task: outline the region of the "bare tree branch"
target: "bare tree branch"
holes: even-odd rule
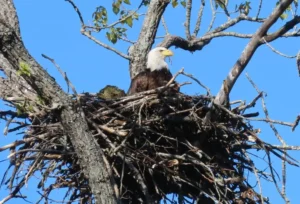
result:
[[[219,37],[229,36],[243,38],[250,38],[254,35],[250,34],[241,34],[233,32],[221,32],[235,25],[241,21],[244,20],[254,22],[262,22],[265,20],[261,19],[257,19],[249,17],[243,14],[241,14],[241,15],[234,19],[230,20],[213,30],[213,31],[209,32],[202,37],[196,39],[188,40],[185,39],[178,36],[170,35],[165,36],[164,39],[158,46],[169,47],[173,46],[178,47],[182,49],[190,51],[194,51],[201,50],[205,45],[209,44],[209,43],[212,38]],[[194,33],[198,30],[195,29]],[[197,24],[196,27],[197,29]]]
[[[76,91],[75,87],[68,78],[66,73],[64,72],[63,71],[58,64],[56,64],[55,60],[43,54],[42,53],[42,57],[46,58],[47,59],[54,64],[54,65],[60,73],[64,78],[66,82],[68,87],[71,87],[72,90],[75,95],[77,95],[77,91]]]
[[[270,42],[276,39],[281,36],[285,36],[285,34],[297,24],[300,23],[300,16],[296,16],[291,20],[289,21],[283,26],[275,32],[267,35],[266,37],[265,35],[265,40],[268,42]],[[298,32],[293,33],[297,36],[299,36],[300,34],[299,30]],[[263,43],[263,39],[260,39],[261,43]]]
[[[128,60],[131,58],[129,56],[106,44],[97,39],[91,35],[90,31],[87,31],[86,28],[82,15],[80,11],[73,1],[71,0],[64,0],[70,3],[73,7],[76,12],[77,13],[80,20],[81,26],[81,33],[85,36],[89,38],[89,39],[93,41],[97,44],[109,50],[114,52],[120,56]],[[116,22],[115,24],[117,24]],[[121,23],[121,20],[120,21]]]
[[[190,28],[191,13],[192,5],[192,0],[187,0],[186,5],[186,20],[184,24],[185,28],[185,31],[186,37],[189,41],[191,39]]]
[[[262,25],[254,35],[242,53],[242,54],[233,67],[230,72],[226,79],[227,84],[226,82],[227,87],[224,87],[224,82],[215,99],[215,103],[219,104],[223,104],[225,101],[227,97],[225,91],[225,89],[229,91],[229,94],[239,76],[245,68],[248,63],[252,57],[256,50],[261,44],[262,37],[264,37],[267,33],[269,29],[277,20],[280,16],[293,1],[294,0],[282,0],[278,5],[273,12],[265,21]]]
[[[164,39],[158,46],[162,46],[168,48],[172,46],[174,46],[181,49],[193,52],[196,51],[201,50],[204,46],[208,45],[213,38],[226,37],[232,37],[248,39],[253,37],[255,35],[253,34],[244,34],[233,32],[218,32],[216,33],[212,33],[205,35],[204,36],[190,41],[178,36],[172,35],[165,36]],[[278,37],[299,37],[300,33],[290,32]],[[267,39],[266,42],[268,42]]]
[[[260,0],[258,10],[256,16],[257,19],[259,17],[262,6],[263,0]]]
[[[169,33],[167,25],[163,16],[161,18],[162,23],[166,33],[166,35],[169,35]]]
[[[277,50],[273,47],[266,41],[264,37],[263,36],[264,43],[275,53],[283,57],[290,58],[296,58],[296,54],[295,56],[289,56],[283,53],[281,53],[281,52]]]
[[[209,26],[207,32],[209,32],[212,28],[216,18],[216,12],[214,6],[215,8],[214,1],[212,0],[210,0],[210,5],[212,13],[212,18]]]
[[[229,20],[225,23],[219,26],[215,29],[212,31],[207,33],[206,35],[210,34],[211,33],[215,33],[226,30],[227,29],[235,25],[241,21],[244,20],[252,22],[256,22],[260,23],[264,22],[265,19],[259,19],[251,17],[249,17],[244,14],[240,14],[239,16],[234,19],[230,20]]]
[[[97,44],[109,50],[114,52],[118,55],[124,58],[125,59],[130,60],[130,57],[127,55],[108,45],[100,41],[91,35],[90,32],[82,30],[81,29],[81,33],[87,37],[91,40],[95,42]]]
[[[300,51],[298,51],[296,59],[296,65],[298,70],[298,74],[300,77]]]
[[[198,41],[196,43],[192,43],[196,41],[190,41],[178,36],[168,35],[164,37],[164,40],[157,46],[160,46],[168,48],[172,46],[178,47],[185,50],[192,51],[200,50],[206,45],[210,42],[210,39],[206,40]]]
[[[130,12],[129,14],[115,22],[112,23],[106,26],[100,27],[93,27],[93,29],[100,30],[114,27],[114,26],[123,22],[125,22],[123,21],[130,17],[132,17],[137,14],[138,10],[142,7],[143,3],[143,0],[142,0],[140,4],[139,5],[136,10]],[[86,25],[85,27],[87,27]]]
[[[282,156],[282,189],[281,191],[273,175],[273,168],[271,164],[271,161],[270,156],[268,153],[269,165],[271,171],[272,177],[272,178],[275,184],[277,190],[282,197],[285,201],[286,203],[290,203],[286,195],[285,187],[286,181],[286,159],[287,155],[286,150],[284,150]],[[287,146],[281,135],[279,133],[273,122],[269,122],[269,124],[275,135],[282,145],[283,147]],[[270,120],[269,113],[269,111],[267,110],[263,94],[261,98],[263,110],[265,114],[267,120]],[[258,93],[262,93],[247,73],[246,75],[248,79],[252,85],[256,90]],[[294,126],[293,124],[292,127]]]
[[[200,8],[198,14],[196,23],[195,28],[193,33],[193,37],[196,38],[200,29],[201,23],[202,18],[205,5],[205,0],[201,0]]]

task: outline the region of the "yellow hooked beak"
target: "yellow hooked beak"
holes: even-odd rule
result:
[[[162,55],[166,56],[165,57],[169,56],[173,56],[173,52],[170,50],[163,50],[162,53]]]

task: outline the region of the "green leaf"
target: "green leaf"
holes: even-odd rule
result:
[[[111,33],[107,32],[106,35],[106,36],[110,42],[112,42],[114,45],[117,41],[117,37],[116,33],[112,32]]]
[[[29,65],[25,62],[21,61],[19,64],[19,70],[17,72],[18,75],[20,76],[24,75],[30,77],[31,75],[31,69]]]
[[[143,3],[144,6],[148,6],[150,4],[150,0],[144,0]]]
[[[106,33],[106,38],[107,36],[108,40],[114,44],[116,43],[118,39],[118,35],[121,35],[119,34],[118,34],[118,30],[112,27],[110,30],[111,31]]]
[[[111,35],[111,41],[114,45],[116,43],[118,38],[117,37],[116,33],[114,32],[112,32]]]
[[[106,36],[109,41],[111,41],[111,36],[109,32],[106,32]]]
[[[288,14],[286,13],[282,13],[280,17],[282,19],[280,20],[285,20],[288,16]]]
[[[226,5],[227,7],[228,1],[229,0],[215,0],[216,4],[216,8],[218,5],[223,9],[225,9]]]
[[[115,4],[113,4],[113,12],[116,14],[118,14],[120,10],[119,6],[118,6]]]
[[[102,15],[106,17],[107,16],[107,12],[106,7],[105,9],[103,6]]]
[[[125,21],[126,24],[130,27],[132,27],[133,23],[133,19],[131,15],[130,17],[128,17]]]
[[[130,1],[128,0],[123,0],[124,3],[130,5]]]
[[[280,18],[281,20],[285,20],[288,16],[288,15],[289,14],[285,13],[291,9],[290,5],[285,11],[285,12],[281,14]],[[280,0],[276,2],[276,5],[277,7],[280,2]],[[290,8],[289,9],[289,7],[290,7]]]
[[[247,16],[249,13],[249,7],[245,7],[244,12],[245,15]]]
[[[127,29],[122,27],[119,27],[115,28],[118,40],[119,39],[123,36],[126,37],[127,37],[126,33]]]
[[[127,31],[127,29],[125,28],[119,27],[115,29],[121,34]]]
[[[186,6],[186,2],[187,1],[183,0],[180,2],[183,7],[185,8]]]
[[[120,11],[120,6],[122,2],[122,0],[118,0],[118,1],[113,3],[112,5],[114,14],[116,14],[117,15]]]
[[[250,1],[246,1],[246,2],[241,4],[237,7],[236,8],[241,12],[239,13],[244,13],[242,14],[248,15],[250,10],[252,9],[250,5],[251,2]]]
[[[175,8],[177,7],[178,3],[178,1],[176,0],[172,0],[172,7]]]
[[[106,8],[102,7],[104,6],[99,6],[98,8],[97,6],[95,13],[94,11],[93,16],[94,20],[93,21],[96,26],[99,26],[99,24],[106,25],[107,23],[108,17]]]
[[[138,20],[139,16],[137,13],[135,13],[132,15],[133,19],[134,19]]]
[[[17,110],[17,115],[20,115],[25,113],[25,111],[24,107],[18,104],[15,104],[15,106]]]
[[[244,14],[247,15],[248,15],[251,8],[250,3],[252,2],[246,1],[244,7]]]

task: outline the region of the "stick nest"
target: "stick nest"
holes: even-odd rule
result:
[[[76,98],[73,103],[82,106],[91,131],[105,153],[105,160],[116,183],[115,192],[121,198],[124,203],[158,202],[162,199],[173,200],[168,194],[176,194],[179,203],[189,203],[191,199],[201,203],[260,203],[264,202],[268,203],[268,199],[261,194],[259,188],[252,186],[247,176],[249,172],[255,175],[260,187],[260,179],[266,179],[270,176],[256,168],[248,153],[248,149],[259,149],[265,151],[268,155],[272,154],[292,164],[296,165],[288,156],[282,157],[283,151],[264,142],[257,137],[257,131],[247,122],[246,118],[257,114],[243,115],[244,111],[253,105],[242,105],[231,110],[223,106],[212,105],[213,97],[207,95],[189,96],[181,94],[169,95],[150,91],[114,100],[105,100],[90,94],[83,94],[80,98],[80,104]],[[41,202],[55,201],[53,194],[55,190],[66,188],[64,202],[75,201],[83,203],[94,203],[93,197],[88,184],[88,180],[83,174],[71,143],[61,127],[58,111],[52,111],[40,116],[25,116],[30,120],[30,124],[22,123],[27,128],[22,139],[1,148],[1,152],[6,149],[11,149],[10,159],[13,170],[10,176],[4,176],[3,183],[11,189],[11,193],[5,200],[15,197],[26,198],[18,192],[36,172],[40,173],[38,186],[40,190]],[[10,132],[21,128],[13,128]]]

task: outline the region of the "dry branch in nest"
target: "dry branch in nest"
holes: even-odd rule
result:
[[[214,98],[209,95],[189,96],[181,94],[171,95],[166,94],[168,87],[164,87],[157,90],[152,90],[114,100],[107,100],[101,99],[94,95],[86,93],[74,98],[74,105],[79,104],[83,107],[90,129],[104,151],[106,164],[115,181],[115,194],[125,203],[157,202],[163,199],[170,199],[167,195],[171,193],[177,194],[179,203],[189,202],[185,198],[189,198],[201,203],[268,203],[268,198],[264,197],[261,192],[251,185],[247,176],[249,172],[255,175],[260,187],[260,179],[269,179],[269,174],[256,168],[248,153],[248,149],[256,149],[267,152],[268,158],[273,155],[292,165],[297,165],[297,162],[288,156],[284,149],[264,142],[257,135],[257,131],[249,124],[249,118],[255,120],[256,113],[244,114],[245,110],[254,106],[256,101],[263,96],[261,92],[250,104],[243,104],[231,110],[219,105],[211,105]],[[80,169],[75,152],[68,138],[61,127],[59,117],[59,110],[52,110],[39,115],[14,114],[14,120],[21,116],[27,118],[28,123],[19,123],[20,128],[26,126],[23,139],[2,147],[0,151],[11,149],[9,157],[13,171],[4,177],[2,184],[7,185],[11,192],[1,203],[14,197],[25,198],[18,192],[37,171],[41,176],[38,186],[41,196],[41,201],[48,203],[51,199],[51,192],[58,189],[66,189],[65,201],[78,201],[82,203],[94,203],[88,181]],[[213,111],[211,121],[204,123],[203,119],[208,111]],[[5,118],[14,112],[1,112],[2,118]],[[20,129],[16,128],[6,130],[12,132]],[[276,121],[266,120],[264,122],[276,123]]]

